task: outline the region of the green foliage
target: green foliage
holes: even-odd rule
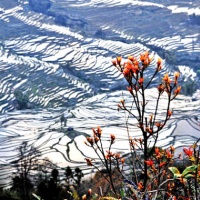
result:
[[[20,90],[16,90],[15,89],[14,94],[16,101],[16,108],[20,110],[21,110],[25,109],[30,108],[29,97]]]
[[[197,165],[192,165],[186,168],[185,169],[182,174],[181,174],[177,168],[175,167],[169,167],[169,170],[173,173],[174,177],[174,179],[180,179],[182,182],[182,180],[187,181],[183,179],[194,178],[194,175],[196,171],[197,167]]]
[[[187,175],[193,173],[194,174],[198,166],[197,165],[193,165],[188,167],[183,171],[182,175],[185,179]]]
[[[197,165],[193,165],[188,167],[183,171],[182,175],[176,167],[169,167],[169,169],[173,174],[175,179],[182,179],[186,178],[184,179],[193,178],[194,176],[194,174],[197,168]]]
[[[180,179],[181,176],[179,175],[181,175],[179,171],[176,167],[169,167],[169,170],[173,173],[174,177],[174,178],[178,178],[179,177]]]
[[[13,192],[10,190],[4,189],[6,190],[1,190],[0,193],[0,200],[21,200],[19,196],[18,197],[17,193]]]
[[[189,96],[190,96],[196,91],[197,87],[196,82],[192,80],[190,78],[182,84],[182,94]]]
[[[166,62],[170,64],[176,64],[177,61],[175,60],[177,60],[176,55],[177,54],[173,51],[168,51],[167,49],[164,53],[163,58],[165,58]]]
[[[125,194],[125,190],[122,188],[120,191],[120,195],[123,199],[126,195]]]
[[[42,200],[39,196],[33,193],[31,194],[38,200]]]

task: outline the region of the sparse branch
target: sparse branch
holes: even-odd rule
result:
[[[160,100],[161,93],[159,93],[157,98],[155,110],[153,118],[152,127],[151,127],[153,130],[153,126],[154,127],[157,114],[159,102]]]
[[[150,85],[158,72],[157,68],[156,70],[148,83],[144,88],[145,91]]]

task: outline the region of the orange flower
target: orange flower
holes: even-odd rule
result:
[[[133,64],[129,61],[124,63],[124,68],[130,69],[129,70],[133,68]]]
[[[145,53],[144,53],[140,55],[140,61],[143,62],[145,61],[146,57]],[[146,52],[146,54],[147,54],[147,53]]]
[[[115,139],[116,138],[114,134],[110,134],[111,139],[111,143],[114,143]]]
[[[94,139],[90,137],[86,137],[88,143],[89,143],[92,147],[94,143]],[[89,145],[88,144],[88,146],[89,146]]]
[[[162,64],[162,59],[160,58],[158,58],[157,65],[157,71],[160,71],[162,69],[161,62]]]
[[[134,73],[138,73],[139,71],[139,70],[138,66],[136,66],[130,62],[126,62],[128,63],[124,63],[123,74],[124,76],[127,80],[129,83],[132,79],[132,77]]]
[[[121,99],[120,102],[124,108],[125,102],[125,100],[123,99]]]
[[[95,143],[98,143],[99,139],[100,138],[95,135],[94,136],[94,139]]]
[[[159,122],[155,122],[155,126],[159,127],[158,128],[162,126],[163,125]]]
[[[106,159],[111,160],[112,157],[115,157],[115,153],[113,153],[110,151],[106,151],[107,153],[105,156]]]
[[[144,81],[144,78],[140,78],[138,81],[139,85],[142,86]]]
[[[112,63],[116,68],[117,64],[116,60],[112,60]]]
[[[167,114],[169,119],[170,118],[172,114],[172,111],[170,110],[168,110]]]
[[[139,182],[137,186],[138,188],[138,190],[142,190],[143,188],[143,183],[141,182]]]
[[[135,61],[135,60],[134,56],[128,56],[128,60],[133,61],[131,62]]]
[[[118,106],[118,111],[120,107],[121,110],[122,108],[122,107],[119,103]]]
[[[156,155],[160,154],[160,152],[159,148],[156,147],[155,149],[155,153]]]
[[[100,126],[99,127],[98,125],[97,130],[98,135],[101,135],[102,134],[102,130]]]
[[[169,150],[166,150],[166,157],[169,159],[171,159],[173,155],[171,153]]]
[[[159,148],[155,148],[155,152],[157,160],[158,159],[160,159],[162,154],[161,153]]]
[[[125,163],[125,159],[123,158],[121,158],[121,163],[124,164]]]
[[[160,169],[161,168],[166,165],[166,162],[161,162],[159,165]]]
[[[174,90],[174,93],[176,97],[180,92],[181,90],[181,86],[178,86],[176,90]]]
[[[86,161],[88,166],[93,166],[92,161],[91,159],[87,158],[85,158]]]
[[[166,84],[170,84],[171,82],[170,78],[169,77],[167,72],[164,76],[163,80]]]
[[[171,152],[175,151],[175,148],[172,146],[170,146],[170,150]]]
[[[159,58],[158,57],[157,66],[160,66],[162,62],[162,60],[163,59]]]
[[[121,155],[119,154],[121,153],[116,153],[115,156],[116,159],[119,159]]]
[[[133,88],[134,87],[130,86],[126,88],[128,89],[127,90],[132,94],[133,94]]]
[[[134,64],[130,62],[126,62],[125,64],[124,62],[124,68],[123,73],[125,77],[128,75],[134,74],[132,73],[138,74],[139,70],[139,66],[136,64]]]
[[[183,148],[184,153],[189,157],[191,157],[193,155],[193,151],[191,147],[187,148]]]
[[[100,138],[102,133],[102,130],[100,126],[98,126],[96,130],[93,128],[92,128],[94,135],[95,135]]]
[[[163,93],[165,88],[166,87],[162,84],[160,84],[157,88],[159,92],[159,93]]]
[[[116,58],[117,60],[118,65],[122,64],[121,63],[122,58],[123,57],[119,56]]]
[[[151,60],[149,57],[149,54],[147,50],[146,52],[140,55],[140,59],[142,63],[145,68],[150,64]]]
[[[132,69],[135,74],[138,74],[139,70],[139,65],[138,64],[134,64],[134,65],[133,69]],[[135,63],[136,63],[136,62],[135,61]]]
[[[175,72],[174,74],[174,78],[177,80],[179,78],[180,74],[179,72]]]
[[[150,160],[144,162],[149,166],[152,167],[154,163],[153,160],[149,159]]]
[[[137,65],[139,69],[139,64],[138,60],[135,59],[133,63],[136,67]]]
[[[180,75],[180,73],[179,72],[175,72],[174,75],[174,85],[177,85],[178,83],[178,79]]]
[[[151,134],[153,131],[150,127],[146,127],[146,132],[147,132]]]
[[[123,73],[124,77],[126,77],[130,76],[130,69],[128,68],[124,68]]]

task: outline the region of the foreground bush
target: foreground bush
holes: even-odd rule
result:
[[[157,86],[157,97],[155,100],[154,108],[151,107],[151,112],[149,115],[147,95],[146,91],[152,84],[154,79],[159,73],[162,68],[162,62],[159,57],[152,77],[148,77],[145,73],[152,60],[148,52],[146,52],[140,55],[139,59],[129,55],[128,60],[123,60],[121,56],[112,61],[114,66],[123,74],[128,84],[127,89],[132,99],[132,106],[126,105],[126,102],[123,98],[118,105],[118,109],[129,114],[126,121],[130,151],[128,159],[118,153],[112,152],[112,146],[116,140],[115,135],[110,134],[110,144],[108,149],[103,149],[102,132],[100,126],[93,130],[93,137],[87,137],[86,145],[93,149],[97,155],[106,171],[105,175],[92,158],[86,158],[87,165],[95,168],[107,182],[108,186],[107,190],[100,189],[100,199],[120,199],[125,198],[138,200],[169,199],[200,199],[199,192],[199,152],[197,146],[198,141],[192,146],[188,148],[184,148],[184,152],[190,161],[188,166],[184,169],[180,170],[173,165],[176,160],[180,160],[181,156],[175,157],[174,154],[175,149],[172,145],[167,149],[157,148],[157,142],[160,132],[172,115],[171,103],[181,91],[181,86],[178,86],[179,72],[174,72],[174,77],[170,77],[167,72]],[[141,132],[142,138],[131,138],[129,133],[130,119],[134,119]],[[162,110],[160,107],[162,98],[167,98],[166,109]],[[93,199],[90,189],[90,192],[82,197],[82,199]],[[132,171],[127,175],[124,170],[127,166],[128,160],[131,165],[127,169]],[[162,119],[158,115],[161,110],[164,113]]]

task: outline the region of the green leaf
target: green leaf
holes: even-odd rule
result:
[[[187,174],[183,177],[186,179],[190,178],[194,178],[194,175],[192,174]]]
[[[176,167],[169,167],[169,169],[173,174],[175,178],[175,174],[176,176],[181,175],[179,171]]]
[[[174,178],[177,179],[178,179],[182,178],[182,174],[174,174]]]
[[[41,198],[35,194],[33,192],[32,194],[37,200],[41,200]]]
[[[198,166],[197,165],[193,165],[188,167],[183,171],[182,175],[183,175],[184,178],[188,173],[194,173]]]
[[[124,189],[121,189],[120,192],[121,197],[125,197],[125,193]]]

